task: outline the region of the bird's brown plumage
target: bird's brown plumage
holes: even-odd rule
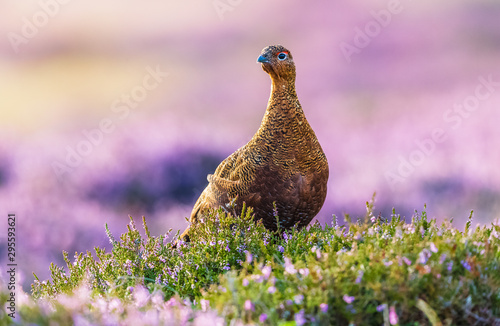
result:
[[[257,62],[262,62],[262,68],[270,75],[272,83],[271,94],[265,114],[259,129],[249,142],[220,163],[215,172],[207,177],[209,183],[195,204],[190,217],[190,224],[197,223],[208,209],[223,207],[235,198],[236,213],[240,214],[243,203],[254,209],[255,220],[262,220],[265,227],[271,230],[277,230],[276,220],[273,214],[273,204],[275,202],[281,228],[288,229],[298,223],[299,228],[306,226],[319,211],[325,201],[329,171],[327,160],[314,132],[307,121],[298,99],[295,89],[295,66],[290,51],[279,45],[264,48]],[[180,237],[188,238],[189,227]]]

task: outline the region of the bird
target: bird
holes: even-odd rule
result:
[[[280,229],[288,230],[296,226],[300,229],[308,225],[321,209],[326,197],[329,174],[328,161],[314,132],[307,120],[298,99],[295,87],[296,71],[295,64],[291,52],[281,45],[272,45],[264,48],[257,60],[261,67],[271,77],[271,92],[263,119],[257,131],[248,143],[234,152],[219,164],[214,173],[207,176],[208,184],[195,203],[190,216],[188,228],[178,238],[190,242],[189,235],[191,226],[202,221],[210,209],[218,209],[232,203],[236,214],[241,214],[242,206],[253,207],[254,221],[260,220],[267,229],[273,231]]]

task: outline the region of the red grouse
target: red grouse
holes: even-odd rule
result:
[[[275,203],[281,229],[288,229],[297,224],[299,228],[306,226],[320,210],[325,200],[329,170],[327,159],[312,128],[307,121],[298,99],[295,88],[296,71],[292,55],[289,50],[280,45],[266,47],[256,61],[261,63],[263,70],[270,75],[272,83],[270,97],[264,117],[259,128],[251,140],[228,157],[219,165],[214,173],[207,176],[209,184],[204,190],[195,204],[190,217],[190,224],[197,223],[207,210],[226,206],[231,200],[235,199],[236,213],[240,214],[243,203],[254,209],[255,220],[262,220],[265,227],[271,230],[277,230],[276,219],[272,211]],[[189,240],[189,228],[181,235],[181,239]]]

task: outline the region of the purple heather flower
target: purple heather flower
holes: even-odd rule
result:
[[[386,304],[382,304],[378,306],[377,306],[376,310],[379,312],[385,311],[383,310],[386,309],[387,305]]]
[[[386,261],[388,262],[384,262],[384,265],[387,267],[391,266],[393,263],[393,261]]]
[[[304,325],[307,321],[305,317],[305,314],[303,309],[296,313],[294,317],[297,326],[299,326]]]
[[[431,252],[427,249],[424,248],[420,253],[419,256],[419,263],[424,264],[426,264],[431,255]]]
[[[248,287],[249,282],[250,281],[246,278],[244,278],[242,282],[242,285],[246,287],[247,285]]]
[[[453,261],[450,261],[447,266],[447,269],[450,273],[452,271],[453,265]]]
[[[462,266],[470,272],[471,270],[471,265],[466,261],[462,260],[461,262]]]
[[[430,249],[433,253],[437,253],[438,251],[438,249],[432,241],[430,244]]]
[[[167,306],[176,306],[178,305],[178,301],[173,297],[169,299],[165,304]]]
[[[398,323],[398,317],[394,306],[391,306],[389,310],[389,321],[391,325],[397,325]]]
[[[328,309],[328,304],[324,303],[321,303],[320,305],[320,309],[322,313],[327,313]]]
[[[356,284],[359,284],[362,280],[364,273],[364,271],[363,270],[359,270],[358,273],[358,275],[355,281]]]
[[[344,295],[343,298],[343,299],[346,303],[351,304],[355,299],[355,297],[353,296]]]
[[[412,264],[411,260],[406,257],[401,258],[403,259],[403,260],[408,266]]]
[[[262,283],[264,281],[264,277],[261,275],[260,275],[255,274],[251,276],[252,280],[253,280],[257,283]]]
[[[272,294],[276,292],[276,290],[277,290],[275,286],[271,286],[268,288],[268,292]]]
[[[443,263],[447,257],[447,255],[443,253],[440,257],[439,264],[443,264]]]
[[[260,315],[259,318],[259,322],[263,323],[264,322],[266,321],[268,316],[266,316],[268,315],[264,313]]]
[[[284,247],[280,245],[279,244],[278,249],[282,254],[284,251]]]

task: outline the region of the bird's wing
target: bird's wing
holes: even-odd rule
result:
[[[244,146],[236,151],[227,158],[219,165],[214,173],[207,176],[208,181],[216,187],[219,191],[228,193],[228,195],[239,194],[252,182],[254,175],[254,171],[257,167],[253,161],[247,157]]]
[[[233,173],[237,167],[237,165],[241,160],[242,153],[244,148],[240,148],[233,153],[220,163],[214,173],[217,177],[226,179],[236,181],[238,176]]]

